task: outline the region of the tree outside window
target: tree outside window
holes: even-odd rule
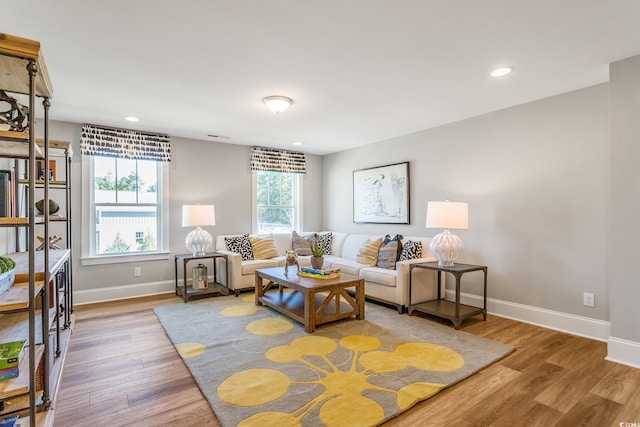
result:
[[[95,156],[93,162],[95,228],[95,254],[106,254],[156,251],[159,232],[158,215],[159,205],[158,182],[160,175],[159,163],[155,161],[103,157]]]
[[[264,171],[256,171],[256,192],[255,197],[257,220],[258,233],[281,232],[287,232],[297,228],[299,212],[299,174]]]

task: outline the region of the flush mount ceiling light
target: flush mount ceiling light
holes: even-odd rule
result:
[[[280,113],[286,111],[293,102],[293,99],[283,96],[268,96],[263,99],[263,101],[270,110],[275,113]]]
[[[499,77],[507,75],[513,72],[514,71],[514,67],[510,66],[506,66],[504,67],[500,67],[493,70],[490,74],[493,77]]]
[[[125,120],[132,122],[138,122],[140,121],[139,118],[132,116],[129,116],[125,117]]]

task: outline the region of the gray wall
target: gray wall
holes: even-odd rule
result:
[[[640,257],[640,193],[640,174],[638,166],[640,155],[640,56],[636,56],[610,65],[611,105],[611,133],[612,155],[611,204],[612,208],[611,259],[610,291],[611,295],[611,337],[640,343],[640,312],[637,307],[640,300],[640,281],[637,268]],[[640,359],[640,346],[636,353]]]
[[[454,231],[466,245],[459,261],[487,265],[489,269],[489,297],[530,306],[602,320],[609,320],[609,291],[607,285],[607,234],[609,210],[610,149],[609,140],[608,83],[596,86],[355,149],[326,156],[324,160],[324,229],[354,232],[433,236],[442,230],[425,229],[427,201],[435,199],[469,202],[470,226],[468,230]],[[410,160],[411,225],[359,225],[352,222],[352,171],[358,169]],[[469,276],[464,292],[481,294],[481,275]],[[583,307],[583,292],[595,293],[596,308]]]
[[[50,138],[72,141],[75,154],[72,163],[72,207],[74,236],[73,241],[74,291],[157,282],[174,281],[173,255],[187,252],[183,241],[190,230],[181,227],[181,217],[182,205],[188,203],[214,203],[216,211],[216,226],[207,229],[214,237],[219,234],[251,232],[251,175],[249,164],[251,147],[173,137],[171,138],[172,160],[170,167],[170,208],[170,247],[171,255],[169,260],[84,266],[81,262],[81,234],[88,228],[81,225],[81,199],[82,193],[81,166],[79,144],[81,124],[51,121]],[[304,177],[303,224],[305,229],[316,230],[321,228],[321,218],[322,170],[322,156],[307,155],[307,173]],[[133,277],[133,265],[142,268],[142,277]]]

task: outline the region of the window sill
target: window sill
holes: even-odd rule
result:
[[[97,265],[101,265],[121,263],[140,262],[147,261],[168,260],[170,257],[170,252],[166,251],[161,252],[130,254],[107,255],[97,256],[84,256],[80,258],[82,266]]]

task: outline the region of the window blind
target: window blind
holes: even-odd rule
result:
[[[251,170],[283,172],[288,173],[295,173],[306,174],[306,162],[304,153],[261,147],[253,147],[251,154],[251,162],[250,164]]]
[[[170,139],[168,135],[150,133],[132,130],[105,127],[87,124],[83,124],[80,142],[80,151],[82,155],[113,157],[140,160],[152,160],[164,162],[171,162],[170,147]]]

